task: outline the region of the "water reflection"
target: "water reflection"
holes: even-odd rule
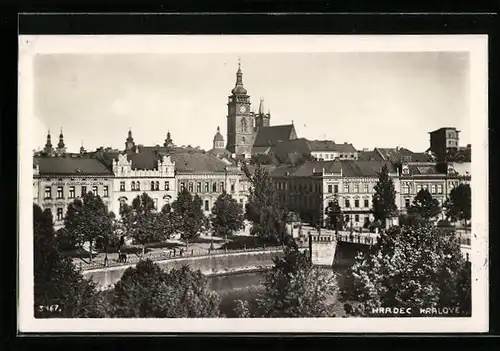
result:
[[[247,272],[228,275],[211,277],[209,279],[211,287],[221,296],[221,312],[227,317],[232,318],[237,317],[234,312],[235,301],[239,299],[246,300],[250,302],[254,301],[258,294],[264,290],[263,283],[265,272]],[[337,274],[336,284],[339,288],[342,283],[342,279],[345,268],[337,268],[330,270],[325,267],[325,271],[332,271]],[[332,297],[333,307],[337,316],[341,316],[344,314],[342,304],[338,301],[336,297]]]

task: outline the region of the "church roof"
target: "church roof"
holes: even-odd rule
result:
[[[77,176],[88,175],[113,175],[113,173],[106,167],[104,163],[93,157],[75,157],[68,156],[64,157],[34,157],[33,163],[39,165],[39,175],[73,175]]]
[[[293,124],[288,125],[280,125],[274,126],[260,127],[257,132],[256,138],[253,147],[267,146],[273,146],[281,142],[288,141],[294,130]]]

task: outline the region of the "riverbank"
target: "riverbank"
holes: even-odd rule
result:
[[[206,256],[173,258],[166,260],[155,261],[163,270],[168,271],[187,265],[194,270],[199,270],[205,275],[209,277],[231,275],[231,274],[257,272],[265,270],[273,266],[275,257],[282,254],[282,250],[275,248],[271,249],[256,251],[247,251],[232,253],[222,253]],[[92,269],[82,272],[84,277],[92,279],[97,285],[97,289],[106,290],[112,288],[116,282],[120,280],[124,272],[130,267],[136,266],[132,264],[113,267]]]

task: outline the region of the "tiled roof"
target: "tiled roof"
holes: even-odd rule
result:
[[[356,148],[351,144],[349,143],[337,144],[332,141],[324,140],[308,140],[310,150],[314,152],[323,151],[327,151],[347,153],[353,153],[357,152]]]
[[[395,173],[396,170],[392,163],[383,161],[340,161],[317,161],[307,162],[300,166],[296,167],[281,167],[276,169],[272,174],[273,177],[277,177],[286,175],[287,171],[289,176],[302,177],[306,177],[310,176],[315,172],[321,172],[323,168],[326,173],[340,173],[342,169],[343,176],[348,177],[377,177],[384,164],[388,167],[390,173]]]
[[[291,154],[295,154],[299,155],[306,154],[310,155],[310,150],[308,142],[304,137],[299,139],[292,140],[279,143],[271,148],[270,153],[274,154],[277,159],[281,162],[285,163],[289,158]]]
[[[216,148],[215,148],[207,151],[207,154],[215,155],[218,156],[231,157],[231,152],[226,149]]]
[[[278,144],[278,142],[282,142],[290,140],[291,135],[294,130],[293,124],[288,125],[283,125],[263,127],[259,127],[254,143],[253,147],[260,146],[272,146]]]
[[[423,165],[414,165],[410,164],[409,166],[408,164],[409,171],[411,175],[425,175],[442,174],[442,172],[439,172],[435,164]]]
[[[188,172],[192,173],[201,172],[224,172],[228,163],[217,156],[194,148],[183,148],[177,147],[173,148],[150,146],[140,146],[137,152],[127,152],[127,159],[132,161],[132,169],[149,170],[156,170],[159,161],[163,155],[169,155],[175,164],[176,172]],[[118,154],[104,152],[94,156],[101,158],[111,169],[113,160],[118,158]]]
[[[249,174],[253,174],[258,166],[256,165],[246,164],[241,168],[245,168],[247,169]],[[273,173],[276,168],[277,170],[276,166],[272,165],[260,165],[260,167],[261,167],[271,174]]]
[[[267,154],[270,152],[271,148],[271,146],[253,146],[252,149],[252,155],[261,154]]]
[[[358,151],[358,160],[363,161],[383,161],[383,159],[380,154],[373,150],[369,151]]]
[[[196,173],[199,172],[225,172],[226,163],[218,157],[209,154],[195,153],[188,153],[184,152],[182,153],[172,153],[170,154],[172,161],[174,161],[176,165],[176,172]]]
[[[415,153],[408,149],[404,148],[375,148],[374,151],[379,153],[380,157],[386,161],[401,162],[427,162],[431,161],[431,157],[424,153]]]
[[[97,159],[92,157],[34,157],[34,163],[39,165],[39,174],[43,175],[114,175],[105,165]]]

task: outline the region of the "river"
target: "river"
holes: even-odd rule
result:
[[[235,301],[239,299],[242,300],[246,300],[250,302],[254,301],[258,294],[264,290],[262,283],[264,278],[264,272],[246,272],[244,273],[237,273],[226,275],[209,277],[209,281],[212,288],[214,290],[218,293],[221,298],[221,311],[226,317],[231,318],[237,317],[234,312]],[[338,301],[336,296],[332,296],[332,300],[334,312],[339,317],[344,315],[343,304]],[[337,273],[336,286],[341,287],[344,268],[336,268],[332,272]],[[325,271],[328,269],[324,267]]]

